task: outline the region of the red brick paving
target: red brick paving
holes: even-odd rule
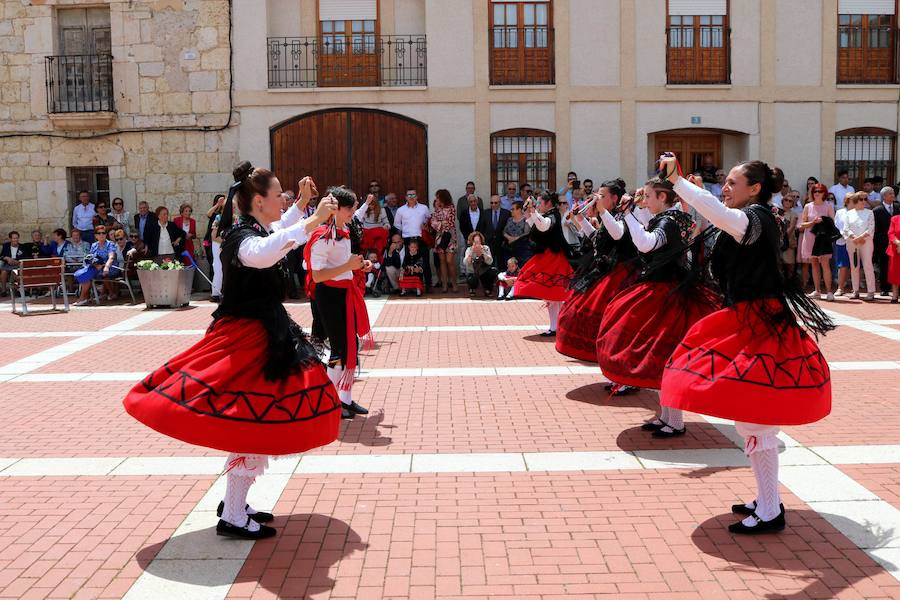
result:
[[[480,300],[467,304],[425,304],[411,299],[406,305],[401,298],[384,306],[377,324],[379,326],[436,326],[511,325],[534,325],[548,322],[548,312],[539,302],[500,302],[492,300]]]
[[[536,330],[532,332],[518,331],[456,332],[450,331],[376,333],[377,344],[376,351],[363,354],[363,368],[396,368],[513,367],[582,365],[597,366],[593,364],[571,359],[556,352],[554,339],[541,337]]]
[[[818,302],[822,308],[840,313],[847,316],[868,320],[889,319],[893,319],[900,318],[900,305],[894,304],[890,304],[888,298],[877,297],[876,302],[867,302],[860,300],[839,299],[835,302]]]
[[[0,331],[13,332],[81,331],[95,331],[122,321],[136,315],[140,311],[129,309],[119,309],[73,310],[68,313],[33,313],[28,316],[11,315],[8,311],[8,303],[0,303]]]
[[[202,338],[202,334],[192,335],[150,336],[133,336],[117,335],[102,344],[82,353],[77,353],[47,364],[33,372],[38,373],[93,372],[148,372],[161,366],[172,357],[188,349]],[[167,326],[158,329],[169,329]]]
[[[882,499],[900,510],[900,464],[880,464],[876,465],[845,465],[838,468],[867,488]]]
[[[277,506],[279,537],[256,545],[230,595],[234,597],[397,598],[720,598],[900,598],[900,584],[820,517],[783,489],[791,529],[779,536],[736,540],[722,529],[734,518],[724,512],[733,501],[750,497],[755,483],[748,469],[694,470],[557,473],[293,476]],[[662,444],[636,429],[657,408],[655,392],[608,400],[594,375],[369,379],[358,381],[354,393],[374,414],[343,425],[342,441],[318,451],[323,454],[442,452],[511,452],[734,447],[715,428],[689,414],[688,435]],[[0,479],[0,597],[121,597],[212,482],[211,477],[15,478]],[[121,399],[133,382],[1,383],[0,408],[5,416],[0,456],[189,456],[222,454],[173,441],[133,421],[121,408]],[[383,345],[364,359],[365,368],[556,365],[577,364],[554,353],[551,343],[527,340],[528,332],[379,333]],[[820,423],[786,430],[806,445],[900,443],[900,381],[893,371],[834,372],[834,414]],[[486,303],[430,305],[397,302],[386,306],[377,326],[543,324],[547,313],[538,303]],[[42,372],[150,370],[200,337],[121,337],[48,365]],[[0,331],[96,330],[142,313],[139,309],[110,309],[23,318],[0,314]],[[900,344],[844,326],[822,342],[828,360],[896,360]],[[900,465],[842,466],[843,471],[900,509]],[[204,329],[213,307],[169,312],[141,329]],[[896,305],[839,303],[825,307],[868,319],[900,318]],[[17,348],[15,360],[65,341],[57,340],[5,340],[4,348]],[[309,327],[308,305],[289,306],[294,319]],[[495,359],[498,349],[511,360]]]
[[[723,528],[735,519],[726,508],[737,498],[747,498],[755,484],[748,469],[706,471],[702,475],[681,471],[610,472],[581,474],[503,474],[292,477],[276,507],[278,538],[256,544],[231,590],[229,598],[505,598],[509,599],[608,598],[898,598],[900,583],[796,498],[784,491],[790,529],[778,536],[736,539]]]
[[[73,382],[69,383],[42,383],[0,384],[4,389],[0,396],[0,411],[3,415],[3,432],[0,436],[0,457],[113,456],[180,456],[221,455],[221,452],[187,444],[162,435],[139,423],[125,413],[121,400],[134,383],[116,382]]]
[[[0,598],[121,598],[207,490],[213,479],[208,477],[0,478]]]
[[[358,417],[345,426],[339,445],[331,445],[316,451],[323,453],[376,453],[595,451],[670,448],[731,448],[733,444],[697,415],[688,415],[688,435],[664,441],[654,439],[639,430],[639,425],[659,408],[656,392],[645,391],[635,395],[609,399],[607,394],[591,375],[542,377],[377,378],[361,380],[354,387],[355,397],[373,412],[367,419]]]
[[[833,400],[831,414],[821,421],[808,425],[786,428],[786,432],[804,445],[900,444],[900,412],[897,407],[900,396],[900,379],[896,371],[865,371],[859,372],[831,371]],[[900,345],[885,339],[883,346]]]
[[[4,339],[0,340],[0,366],[15,362],[37,353],[54,347],[73,339],[72,337],[55,337],[51,338],[18,338]]]
[[[627,450],[680,448],[729,448],[733,445],[713,427],[695,415],[688,415],[688,435],[663,442],[637,429],[643,420],[651,418],[658,403],[655,391],[610,400],[592,376],[581,376],[474,378],[375,378],[358,381],[354,388],[357,399],[373,411],[370,416],[343,423],[341,440],[317,451],[326,454],[374,454],[399,453],[576,451]],[[0,457],[102,456],[181,456],[218,455],[222,453],[173,440],[141,425],[123,411],[121,400],[133,384],[128,382],[3,383],[8,393],[0,394],[0,408],[4,415],[4,435],[0,437]],[[502,386],[515,386],[518,393],[512,400]]]

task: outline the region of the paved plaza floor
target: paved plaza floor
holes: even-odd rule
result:
[[[537,335],[546,325],[546,311],[538,301],[503,302],[434,297],[367,301],[379,346],[365,355],[354,395],[372,414],[342,423],[340,441],[298,458],[278,460],[250,491],[250,501],[257,509],[274,509],[278,537],[254,543],[217,538],[215,508],[224,491],[223,453],[183,444],[144,427],[125,414],[120,400],[147,373],[201,338],[214,306],[201,300],[182,310],[145,310],[143,305],[76,308],[67,314],[10,315],[8,301],[0,306],[0,598],[222,599],[227,598],[441,598],[541,600],[603,598],[900,598],[900,309],[883,300],[875,304],[845,300],[822,304],[841,325],[821,343],[833,371],[833,414],[815,425],[787,428],[782,435],[781,488],[789,529],[777,535],[738,538],[726,532],[732,502],[752,499],[756,486],[731,422],[686,414],[687,436],[659,441],[638,429],[658,405],[655,391],[608,399],[598,367],[557,355],[552,341]],[[309,305],[288,304],[294,319],[309,328]]]

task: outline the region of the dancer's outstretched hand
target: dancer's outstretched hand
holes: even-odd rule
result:
[[[337,211],[338,205],[337,200],[330,194],[319,202],[316,208],[315,216],[324,221],[330,217]]]
[[[666,152],[659,157],[659,171],[661,176],[667,179],[674,184],[678,179],[677,158],[674,153]]]

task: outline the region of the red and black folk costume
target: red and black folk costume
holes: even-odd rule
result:
[[[514,296],[518,298],[534,298],[547,301],[549,314],[549,329],[544,335],[555,335],[560,308],[568,293],[568,285],[573,272],[569,259],[571,252],[562,232],[560,214],[556,206],[547,211],[543,216],[536,211],[525,220],[531,225],[530,238],[534,245],[534,255],[522,267],[513,289]]]
[[[666,361],[691,325],[717,308],[716,295],[694,277],[687,263],[687,250],[694,224],[690,216],[680,210],[669,209],[653,217],[645,230],[633,214],[627,214],[625,220],[633,240],[639,251],[642,267],[636,283],[624,289],[607,305],[596,342],[597,360],[605,376],[614,381],[637,387],[659,389]]]
[[[829,318],[804,294],[796,282],[785,280],[781,266],[780,229],[768,205],[754,204],[742,209],[728,209],[707,191],[679,178],[674,190],[721,230],[713,250],[712,272],[725,298],[725,307],[694,324],[668,360],[662,382],[661,401],[665,406],[735,420],[738,432],[746,438],[745,447],[759,485],[758,500],[746,505],[735,505],[736,512],[750,516],[730,527],[736,534],[778,530],[784,527],[784,514],[778,491],[778,426],[812,423],[829,415],[831,407],[830,370],[814,339],[804,330],[800,321],[818,334],[835,328]]]
[[[368,410],[353,401],[351,393],[358,361],[358,338],[362,340],[362,350],[374,349],[374,341],[363,296],[364,284],[360,289],[355,276],[358,271],[346,271],[329,280],[314,283],[312,272],[344,265],[352,255],[352,235],[349,227],[337,228],[330,223],[314,229],[305,248],[305,259],[308,266],[307,291],[316,309],[316,317],[329,341],[330,349],[327,372],[330,379],[337,388],[342,407],[342,417],[349,419],[355,414],[368,414]]]
[[[287,269],[283,259],[289,250],[306,241],[305,223],[299,220],[299,212],[292,208],[281,221],[281,226],[274,234],[248,215],[226,233],[221,250],[224,273],[222,302],[213,314],[214,321],[201,341],[174,357],[135,386],[124,399],[125,410],[136,419],[159,432],[185,442],[231,453],[227,461],[228,483],[225,500],[218,509],[222,518],[217,527],[218,534],[255,539],[275,534],[274,529],[258,526],[273,517],[246,507],[246,494],[254,479],[263,473],[270,455],[294,455],[329,443],[337,439],[340,415],[338,393],[299,326],[289,316],[282,303],[285,297]]]
[[[597,358],[596,340],[604,312],[609,302],[623,289],[634,282],[638,276],[637,251],[624,225],[624,213],[604,211],[601,217],[602,227],[595,230],[588,219],[583,220],[582,229],[587,235],[587,249],[569,284],[570,292],[560,311],[556,344],[556,350],[562,354],[581,360],[594,362]]]

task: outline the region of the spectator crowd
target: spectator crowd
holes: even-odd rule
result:
[[[376,266],[366,278],[366,293],[420,296],[429,293],[456,293],[462,283],[471,295],[513,300],[513,285],[519,270],[533,255],[529,224],[525,219],[524,202],[543,191],[526,183],[505,185],[505,193],[490,195],[486,203],[471,180],[454,202],[451,191],[439,188],[430,200],[414,188],[382,194],[380,182],[373,179],[360,199],[352,224],[357,239],[355,250]],[[854,190],[847,171],[841,170],[831,188],[810,176],[802,189],[795,189],[777,168],[783,184],[770,203],[781,224],[784,276],[798,276],[810,295],[828,301],[844,295],[873,302],[878,294],[897,302],[900,273],[900,204],[896,200],[900,184],[889,186],[880,177],[866,178],[862,190]],[[104,200],[92,201],[90,192],[80,191],[72,215],[71,230],[55,229],[50,236],[33,230],[29,242],[21,242],[19,232],[10,231],[0,253],[0,296],[10,293],[11,276],[21,259],[57,256],[65,258],[68,272],[90,270],[90,279],[77,278],[81,286],[80,302],[85,302],[93,278],[103,279],[101,299],[115,299],[120,292],[111,280],[128,273],[139,259],[183,260],[188,264],[202,252],[211,271],[213,302],[221,297],[220,232],[225,195],[217,194],[206,212],[207,221],[203,237],[198,239],[198,226],[190,204],[182,204],[175,219],[163,205],[151,212],[148,202],[140,201],[136,215],[125,210],[122,198],[113,198],[110,208]],[[569,171],[565,185],[558,190],[564,237],[577,261],[587,228],[577,225],[573,209],[585,207],[584,216],[600,227],[592,200],[602,187]],[[707,154],[693,174],[701,177],[705,187],[721,200],[726,174]],[[305,274],[302,247],[288,253],[289,297],[298,298],[303,294]],[[284,211],[296,200],[293,192],[282,194]],[[688,207],[698,224],[697,233],[708,225]],[[316,199],[302,209],[307,217],[314,212]]]

